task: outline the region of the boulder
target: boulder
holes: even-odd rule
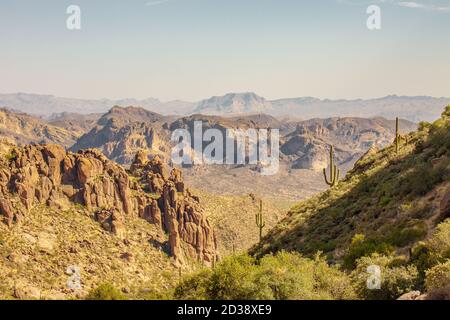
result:
[[[404,294],[397,299],[398,300],[415,300],[422,295],[420,291],[413,291]]]

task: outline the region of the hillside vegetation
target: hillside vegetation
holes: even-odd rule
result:
[[[285,215],[287,210],[290,206],[291,202],[280,200],[277,201],[272,199],[262,198],[258,195],[252,194],[239,196],[235,195],[217,195],[198,190],[193,191],[199,196],[202,204],[215,231],[217,238],[218,249],[222,257],[230,255],[233,253],[245,252],[259,241],[259,230],[256,224],[255,215],[259,209],[259,201],[263,200],[263,209],[262,211],[265,224],[263,231],[264,234],[278,223]]]
[[[337,186],[295,206],[284,219],[271,230],[261,243],[250,250],[252,255],[233,255],[223,260],[213,270],[207,269],[184,278],[171,294],[174,298],[183,299],[405,299],[413,300],[450,299],[450,199],[450,105],[440,119],[431,124],[422,123],[418,132],[410,134],[397,153],[393,145],[379,151],[372,149],[366,154]],[[380,270],[379,287],[372,289],[368,287],[370,266]]]
[[[352,240],[356,241],[362,237],[365,243],[387,249],[399,249],[411,247],[418,241],[426,238],[438,223],[449,216],[447,205],[450,189],[450,105],[440,119],[432,124],[422,123],[420,130],[408,135],[408,143],[402,143],[397,154],[393,145],[378,151],[371,149],[355,166],[337,186],[294,206],[285,218],[267,236],[261,244],[252,250],[256,255],[283,250],[293,250],[306,254],[313,254],[318,251],[329,254],[330,258],[338,260],[343,258]]]

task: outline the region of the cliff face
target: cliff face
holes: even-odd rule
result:
[[[395,137],[395,122],[381,118],[365,119],[363,118],[349,117],[345,118],[314,119],[298,122],[295,129],[290,133],[284,137],[285,143],[281,145],[281,151],[292,163],[292,167],[298,169],[310,169],[316,171],[320,171],[328,165],[328,159],[329,145],[333,145],[336,152],[336,159],[345,170],[350,169],[358,158],[362,156],[371,146],[384,147],[392,143]],[[403,133],[408,133],[415,130],[417,125],[405,120],[400,120],[400,127]]]
[[[76,143],[71,147],[71,151],[77,152],[79,150],[91,148],[97,148],[101,150],[106,157],[120,164],[131,164],[136,153],[141,150],[151,150],[152,154],[166,157],[170,150],[167,144],[171,136],[163,130],[163,126],[168,118],[160,115],[140,108],[130,107],[125,108],[115,107],[101,117],[100,117],[94,127],[87,133],[78,139]]]
[[[27,213],[37,204],[44,204],[53,208],[63,208],[71,204],[81,204],[94,214],[95,219],[100,222],[105,229],[114,233],[120,238],[124,238],[123,229],[128,217],[140,217],[160,227],[161,231],[168,233],[170,253],[179,264],[191,258],[210,264],[216,257],[216,244],[214,232],[203,212],[198,198],[192,195],[185,187],[181,177],[181,172],[176,169],[170,171],[158,157],[148,162],[146,155],[138,153],[130,171],[109,160],[97,150],[86,150],[76,153],[66,152],[63,147],[55,145],[38,146],[12,147],[0,165],[0,214],[6,224],[10,225],[21,219],[26,219]]]

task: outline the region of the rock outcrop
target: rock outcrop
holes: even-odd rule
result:
[[[135,185],[135,189],[145,191],[147,195],[153,195],[153,199],[139,197],[135,199],[139,215],[150,222],[160,226],[162,230],[168,233],[171,253],[177,260],[182,261],[184,257],[194,258],[210,265],[216,258],[216,241],[213,229],[203,213],[197,197],[193,196],[183,183],[180,169],[173,168],[170,173],[164,162],[158,156],[147,162],[142,153],[138,153],[130,171],[131,175],[138,179]]]
[[[113,107],[109,112],[100,117],[94,127],[87,133],[78,139],[76,143],[69,149],[74,152],[85,149],[92,148],[99,148],[109,159],[121,164],[129,164],[133,162],[134,156],[139,150],[148,150],[156,155],[165,156],[169,151],[168,142],[170,138],[168,134],[163,128],[166,118],[160,115],[141,108],[129,107],[125,108],[117,107]]]
[[[204,215],[198,200],[185,188],[179,169],[169,170],[162,160],[157,157],[148,162],[146,155],[138,153],[131,168],[128,172],[121,166],[109,160],[100,152],[94,149],[84,150],[77,153],[66,152],[63,147],[56,145],[14,147],[8,157],[0,167],[0,214],[8,225],[26,216],[27,212],[37,204],[43,204],[62,209],[69,202],[83,205],[94,214],[95,219],[107,230],[122,238],[124,237],[124,226],[128,217],[140,217],[155,225],[168,234],[170,252],[179,264],[188,259],[196,259],[210,265],[216,257],[216,242],[213,229]]]
[[[414,291],[406,293],[397,299],[398,300],[450,300],[450,285],[448,285],[442,288],[436,289],[435,289],[427,293],[422,294],[418,291]]]

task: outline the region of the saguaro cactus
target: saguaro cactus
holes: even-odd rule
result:
[[[325,181],[328,185],[332,187],[336,186],[339,180],[340,172],[340,171],[334,163],[334,147],[330,145],[330,178],[328,179],[327,177],[326,168],[323,169],[323,173],[324,175]]]
[[[263,217],[262,210],[262,200],[260,200],[259,212],[255,215],[256,219],[256,224],[259,229],[259,233],[260,241],[261,243],[262,237],[262,233],[263,229],[265,226],[265,221]]]
[[[395,145],[395,150],[398,155],[401,145],[401,141],[403,140],[406,146],[407,144],[408,146],[409,140],[408,136],[406,133],[403,137],[400,133],[399,126],[399,119],[397,116],[396,121],[396,128],[395,139],[394,143]]]
[[[400,118],[396,117],[396,128],[395,145],[397,155],[399,151],[400,140],[399,127],[399,119]]]

